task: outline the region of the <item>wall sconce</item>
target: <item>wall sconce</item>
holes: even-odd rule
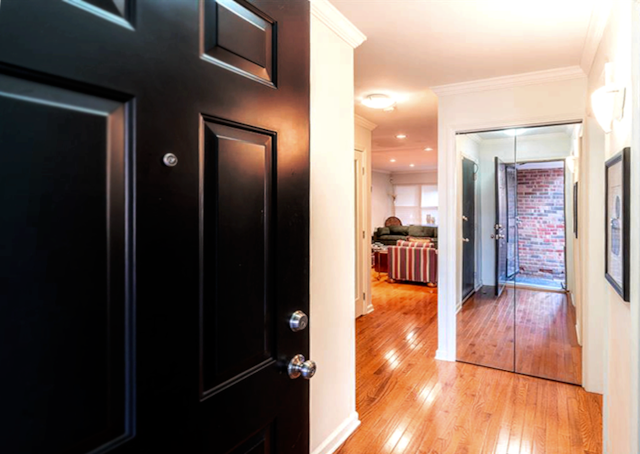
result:
[[[612,124],[614,118],[618,120],[622,119],[624,106],[626,89],[616,84],[613,79],[613,63],[610,62],[605,64],[605,85],[591,94],[591,106],[596,119],[603,130],[607,133],[611,132]]]

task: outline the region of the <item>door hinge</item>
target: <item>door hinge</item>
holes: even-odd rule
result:
[[[362,175],[365,175],[365,169],[363,166],[362,171]]]
[[[362,238],[365,239],[365,233],[367,232],[363,231],[362,232]]]
[[[367,293],[363,292],[363,300],[366,301],[366,294]]]

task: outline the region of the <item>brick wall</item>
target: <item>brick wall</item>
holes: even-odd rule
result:
[[[518,214],[520,221],[518,233],[520,275],[523,276],[552,279],[564,279],[565,265],[564,170],[565,169],[553,169],[518,170]]]

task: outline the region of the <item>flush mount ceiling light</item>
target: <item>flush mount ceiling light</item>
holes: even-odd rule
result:
[[[395,136],[397,137],[395,138],[400,139],[404,139],[408,137],[404,134],[399,134]]]
[[[612,123],[614,118],[618,120],[622,119],[624,109],[625,95],[626,89],[616,84],[613,79],[613,63],[610,62],[605,64],[605,86],[601,87],[592,93],[591,98],[591,106],[596,119],[603,130],[607,133],[611,132],[612,128]]]
[[[373,94],[367,96],[362,100],[362,104],[368,107],[375,109],[386,109],[391,107],[395,105],[395,100],[391,96],[383,94]]]

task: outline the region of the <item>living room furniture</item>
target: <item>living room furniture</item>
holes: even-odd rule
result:
[[[374,269],[377,273],[379,278],[381,273],[388,273],[388,250],[386,249],[374,250]]]
[[[385,221],[385,227],[394,226],[402,226],[402,221],[398,218],[394,216],[390,216],[392,217],[388,217]]]
[[[374,231],[373,242],[378,242],[388,246],[395,245],[398,240],[409,240],[409,238],[422,239],[429,239],[437,249],[437,226],[425,226],[417,225],[401,226],[397,226],[379,227]]]
[[[388,247],[388,277],[393,280],[404,281],[418,282],[436,285],[438,277],[438,265],[437,250],[432,244],[424,242],[416,242],[398,241],[398,245]]]

